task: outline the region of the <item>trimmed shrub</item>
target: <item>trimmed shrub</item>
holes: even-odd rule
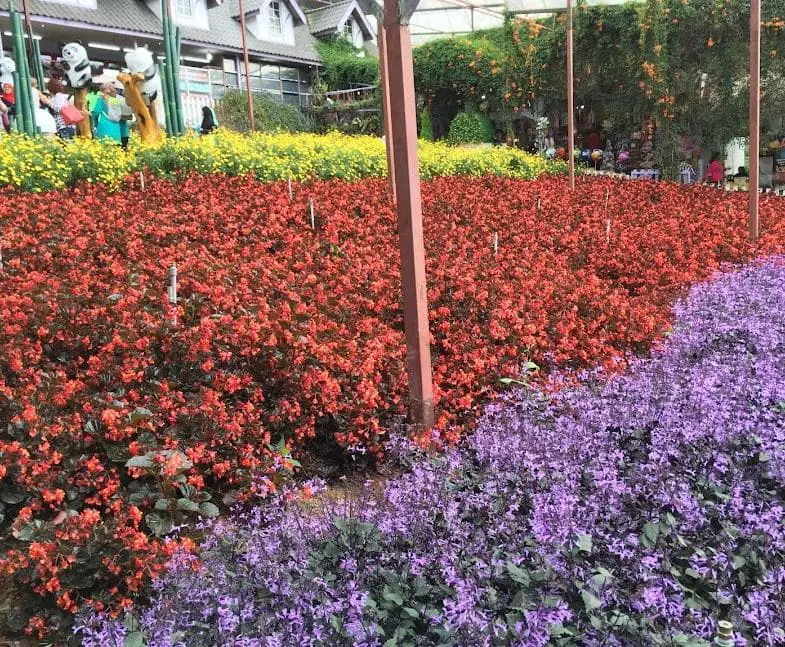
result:
[[[450,125],[448,140],[450,144],[491,143],[494,137],[494,129],[493,124],[489,119],[479,112],[464,112],[458,114],[452,121]]]
[[[310,130],[307,120],[297,107],[279,102],[264,94],[253,93],[255,128],[263,132],[302,132]],[[249,126],[247,96],[246,92],[241,90],[228,90],[218,103],[216,112],[221,125],[232,130],[243,132],[248,132]]]

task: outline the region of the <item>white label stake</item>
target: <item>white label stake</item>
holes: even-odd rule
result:
[[[177,269],[176,264],[173,263],[169,269],[168,276],[169,276],[168,293],[168,299],[171,305],[177,306]],[[176,309],[172,315],[173,325],[177,326],[177,320]]]
[[[313,199],[309,199],[310,222],[312,230],[315,230],[315,219],[314,208]]]
[[[498,255],[498,232],[494,232],[493,237],[493,243],[494,255]]]
[[[288,180],[288,187],[289,199],[292,200],[293,195],[292,186],[292,182],[290,177]]]
[[[610,218],[606,218],[606,228],[605,226],[606,234],[606,244],[609,244],[610,233],[611,229],[611,222]]]
[[[144,176],[143,171],[140,171],[139,176],[140,174],[140,178],[141,190],[144,191],[145,191],[145,180]]]

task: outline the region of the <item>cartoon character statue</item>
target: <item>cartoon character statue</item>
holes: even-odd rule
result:
[[[92,79],[92,68],[85,49],[79,42],[72,42],[65,45],[62,50],[62,60],[61,65],[66,74],[70,86],[74,89],[86,88],[90,83]]]
[[[7,84],[13,85],[13,74],[16,70],[16,66],[14,61],[12,58],[4,56],[5,57],[0,58],[0,87]]]
[[[62,58],[60,65],[67,77],[69,84],[74,90],[74,106],[86,115],[87,101],[87,93],[88,87],[92,80],[92,67],[84,47],[79,42],[72,42],[65,45],[62,50]],[[78,135],[83,138],[92,139],[92,130],[89,118],[83,120],[76,125]]]
[[[138,83],[139,90],[148,107],[154,102],[161,88],[160,80],[152,53],[146,48],[137,48],[126,53],[125,57],[125,61],[131,75],[143,75],[144,79]]]

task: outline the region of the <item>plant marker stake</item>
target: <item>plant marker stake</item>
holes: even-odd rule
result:
[[[496,256],[498,253],[498,232],[494,232],[493,239],[493,243],[494,255]]]
[[[177,267],[174,262],[169,269],[168,276],[169,276],[168,297],[170,304],[176,306],[177,302]],[[177,326],[177,320],[176,311],[173,312],[173,324]]]
[[[144,191],[145,191],[145,181],[143,171],[140,171],[140,178],[141,190]]]
[[[309,200],[310,221],[312,230],[315,230],[315,219],[314,210],[313,199],[309,199]]]
[[[292,200],[293,194],[292,189],[292,185],[291,178],[289,178],[288,181],[288,190],[290,202]]]
[[[606,245],[609,245],[609,241],[611,228],[611,222],[610,218],[606,218]]]

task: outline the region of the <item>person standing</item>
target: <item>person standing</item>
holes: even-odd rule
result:
[[[47,83],[47,89],[51,96],[49,105],[52,110],[57,130],[57,136],[65,140],[70,140],[74,138],[75,134],[75,127],[66,123],[61,113],[66,104],[70,103],[69,97],[65,92],[65,88],[61,80],[52,78]]]
[[[92,113],[93,122],[95,130],[95,135],[97,139],[107,139],[111,140],[117,144],[122,146],[122,136],[121,129],[122,113],[120,101],[117,96],[116,87],[111,83],[103,83],[101,87],[100,95],[93,108]]]
[[[215,130],[217,126],[211,108],[208,106],[203,106],[202,110],[203,116],[200,131],[202,135],[208,135]]]
[[[704,174],[703,181],[718,185],[722,183],[724,179],[725,169],[723,164],[719,160],[719,154],[714,154],[709,165]]]

